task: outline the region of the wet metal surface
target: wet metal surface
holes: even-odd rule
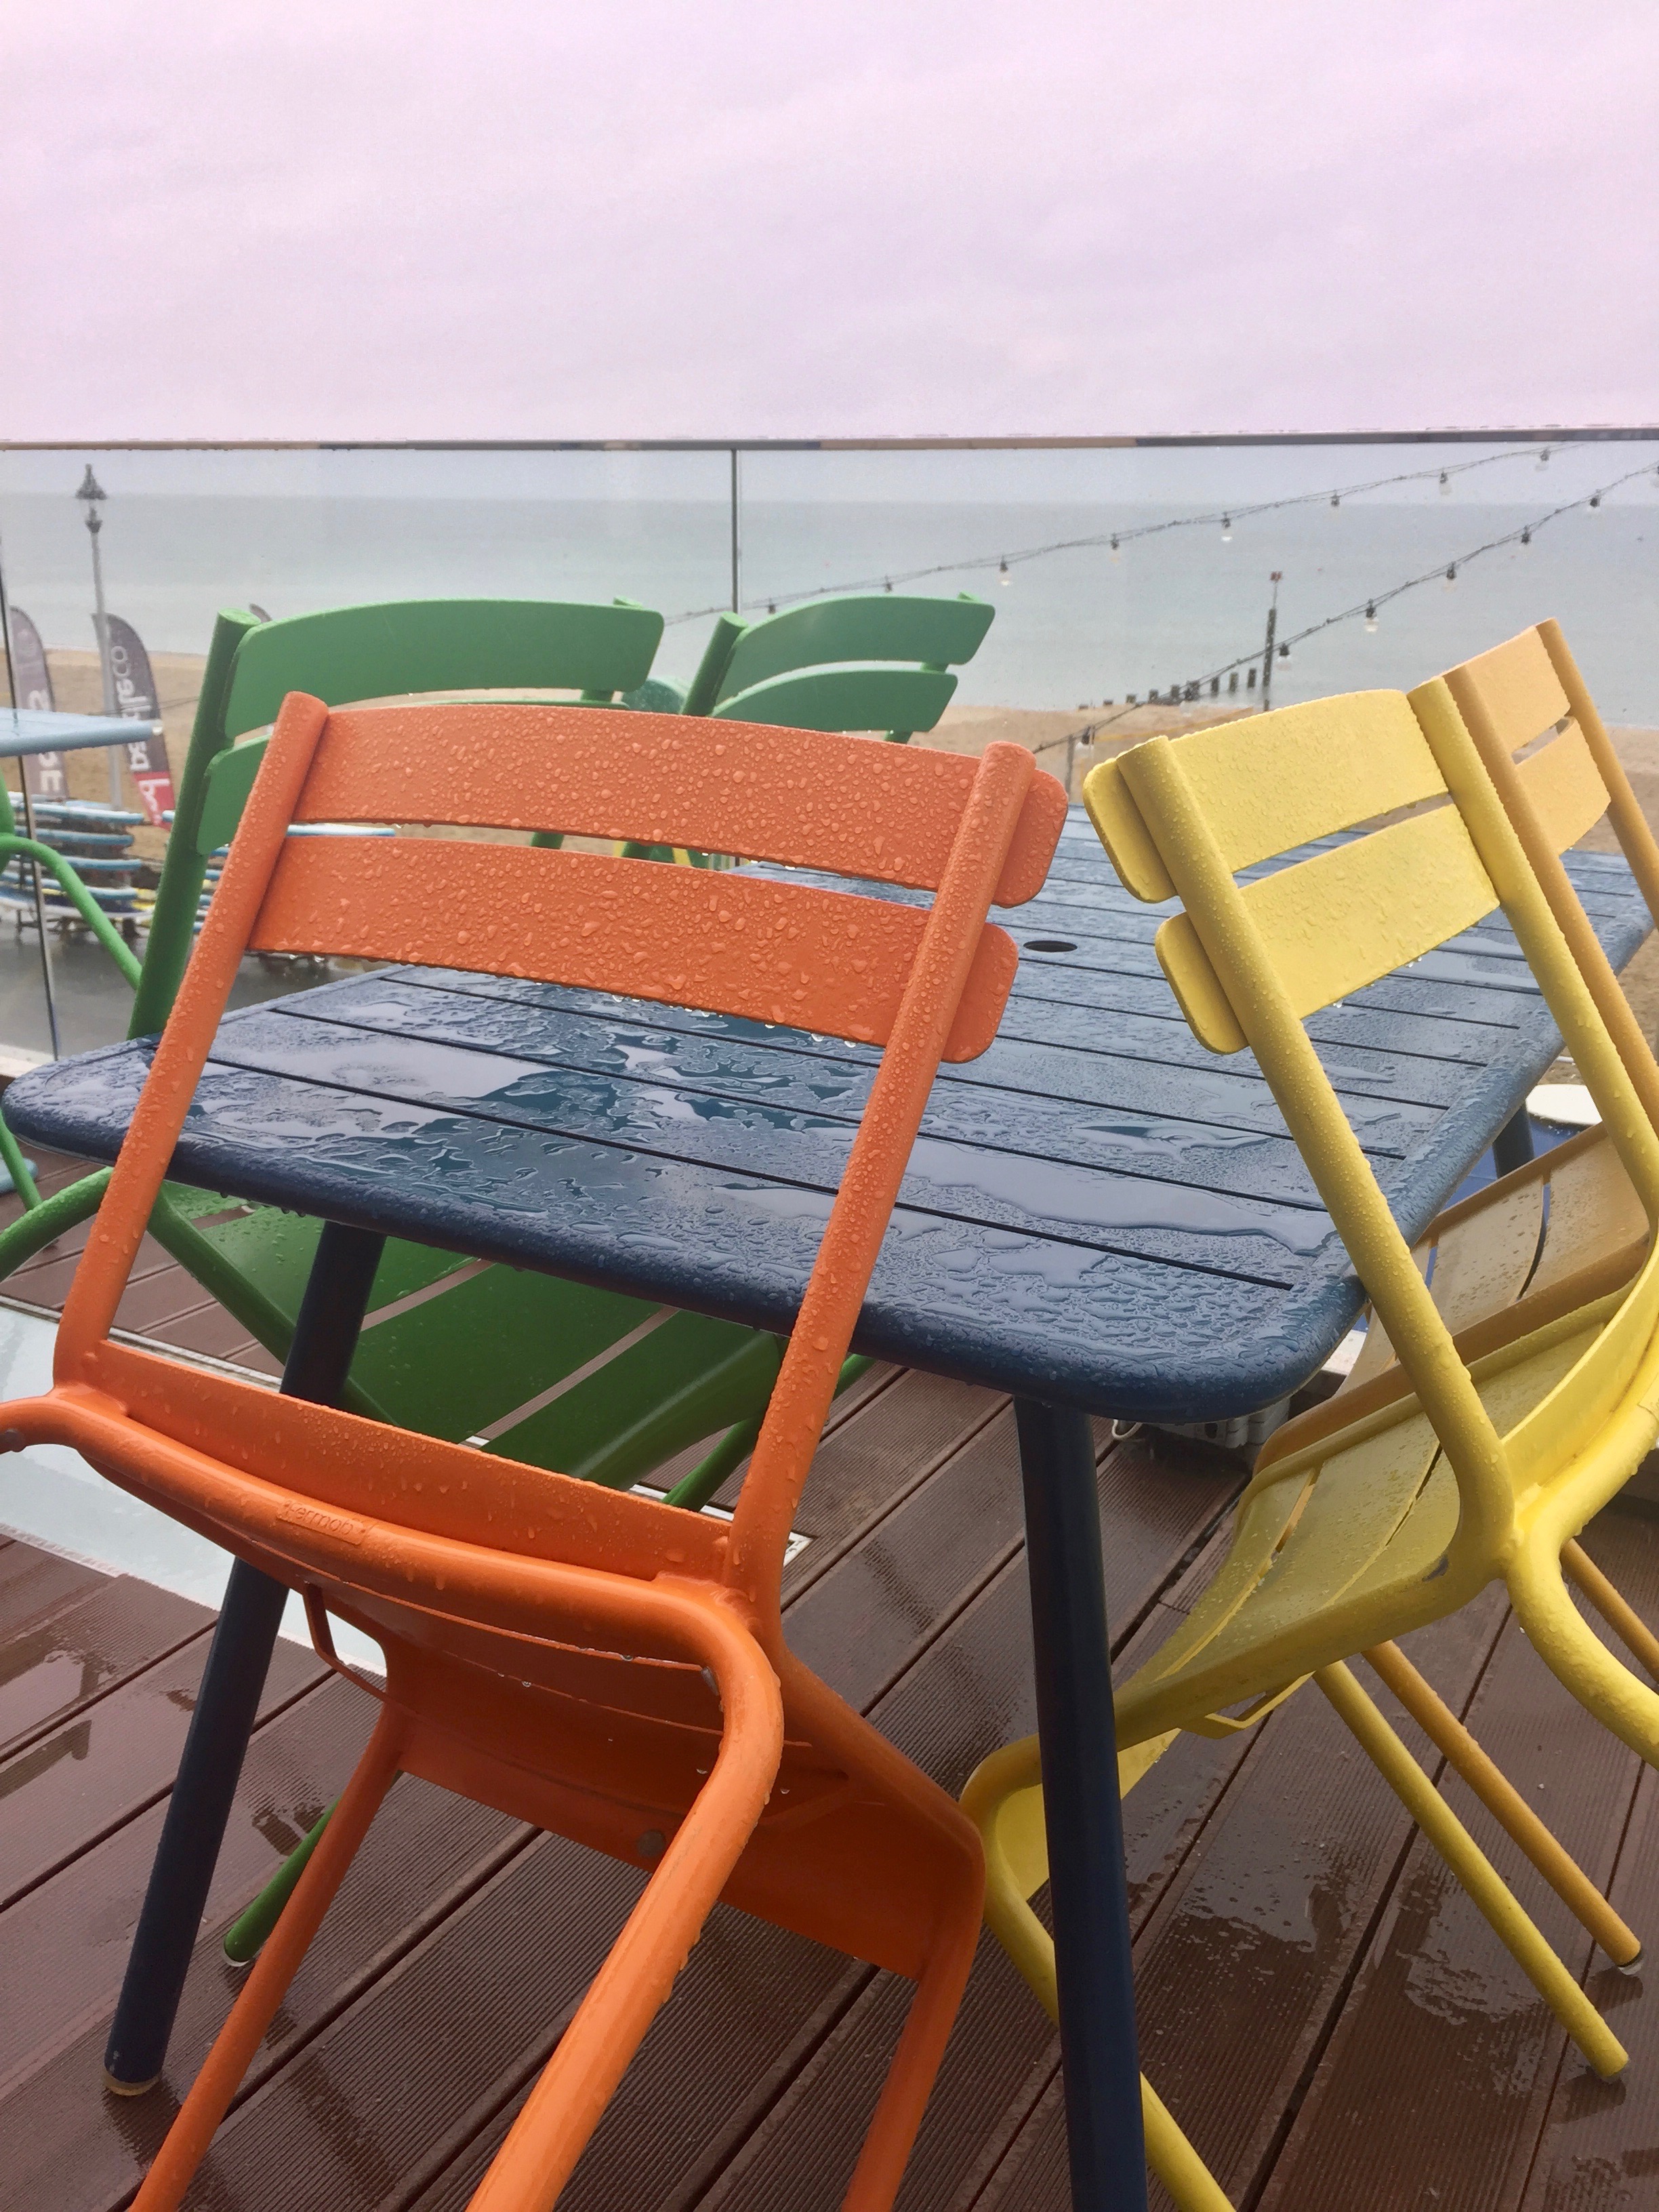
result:
[[[983,1058],[940,1073],[855,1341],[880,1356],[1132,1417],[1210,1419],[1271,1401],[1314,1370],[1352,1322],[1358,1294],[1273,1104],[1247,1054],[1223,1061],[1197,1051],[1156,968],[1150,939],[1159,916],[1122,894],[1085,824],[1073,819],[1044,893],[1008,916],[1018,935],[1077,950],[1027,954],[1001,1033]],[[789,1324],[868,1090],[873,1052],[796,1031],[514,981],[404,969],[351,979],[228,1018],[178,1148],[177,1171],[204,1186],[776,1328]],[[1348,1114],[1409,1234],[1428,1220],[1555,1054],[1557,1036],[1499,919],[1322,1016],[1318,1039]],[[95,1158],[112,1155],[144,1075],[146,1048],[121,1047],[18,1082],[7,1110],[27,1137]],[[1571,855],[1610,956],[1622,964],[1646,930],[1646,915],[1617,860]]]

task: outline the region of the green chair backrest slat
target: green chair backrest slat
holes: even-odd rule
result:
[[[880,661],[910,662],[938,669],[969,661],[984,639],[996,611],[988,602],[965,596],[952,599],[882,593],[828,599],[803,605],[750,624],[737,639],[721,678],[716,704],[775,676],[835,663]]]
[[[479,599],[398,602],[335,609],[263,624],[246,635],[236,657],[224,719],[224,734],[232,738],[272,722],[288,691],[304,690],[331,705],[404,694],[442,690],[564,689],[608,697],[645,682],[665,626],[659,613],[625,602],[602,605]]]
[[[188,959],[207,855],[228,839],[240,816],[257,760],[209,773],[234,738],[273,721],[288,691],[303,690],[332,705],[423,691],[574,690],[603,700],[644,684],[664,626],[661,615],[635,605],[461,599],[398,602],[343,608],[264,623],[246,611],[222,611],[216,620],[128,1034],[137,1037],[159,1030],[169,1013]]]
[[[953,599],[883,593],[830,597],[750,623],[732,613],[719,617],[685,700],[684,712],[705,715],[773,678],[847,663],[906,663],[939,670],[970,660],[982,641],[996,611],[990,603],[965,593]],[[902,727],[896,717],[878,718],[874,723],[816,725],[825,727]]]
[[[714,717],[830,732],[870,730],[907,733],[932,731],[957,688],[957,676],[937,669],[894,669],[830,668],[781,676],[756,684],[714,708]]]

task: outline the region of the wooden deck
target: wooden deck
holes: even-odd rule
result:
[[[1150,2074],[1237,2205],[1275,2212],[1612,2212],[1659,2204],[1659,2000],[1607,1966],[1455,1784],[1450,1796],[1614,2022],[1633,2059],[1622,2084],[1597,2084],[1316,1694],[1304,1692],[1245,1739],[1181,1741],[1127,1803],[1144,2057]],[[199,1607],[14,1543],[0,1543],[0,2203],[10,2212],[114,2212],[126,2203],[235,1990],[217,1935],[341,1784],[370,1727],[370,1705],[295,1646],[280,1645],[161,2087],[136,2103],[106,2095],[99,2075],[104,2033],[211,1625]],[[188,2202],[209,2212],[459,2212],[635,1894],[639,1875],[405,1778],[398,1783]],[[988,1748],[1034,1725],[1015,1438],[1006,1401],[962,1385],[885,1369],[841,1405],[806,1494],[785,1620],[793,1645],[953,1792]],[[571,2184],[561,2212],[832,2212],[904,2008],[903,1984],[720,1907]],[[1538,1662],[1500,1601],[1412,1639],[1415,1656],[1639,1931],[1659,1942],[1659,1778],[1587,1721]],[[1067,2201],[1056,2043],[1044,2017],[988,1939],[900,2201],[908,2212],[1060,2212]],[[1243,1467],[1225,1455],[1146,1433],[1114,1446],[1103,1431],[1098,1475],[1109,1601],[1117,1651],[1137,1657],[1168,1632],[1207,1571]],[[163,1342],[246,1360],[240,1335],[160,1253],[129,1292],[120,1322]],[[1638,1495],[1591,1528],[1589,1548],[1659,1626],[1659,1514]],[[5,1285],[19,1300],[54,1306],[70,1273],[70,1240]],[[47,1188],[74,1170],[43,1160]]]

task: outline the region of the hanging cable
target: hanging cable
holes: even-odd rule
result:
[[[1436,580],[1454,585],[1459,570],[1471,562],[1509,545],[1528,547],[1538,532],[1561,516],[1578,510],[1598,508],[1609,493],[1653,471],[1650,462],[1541,515],[1469,550],[1445,566],[1438,564],[1388,589],[1368,594],[1366,599],[1310,625],[1280,641],[1280,658],[1289,658],[1286,649],[1349,620],[1363,617],[1367,629],[1375,629],[1378,608]],[[1171,697],[1190,694],[1212,681],[1257,664],[1262,656],[1259,647],[1185,684],[1172,688]],[[1084,743],[1137,708],[1128,704],[1076,733]]]
[[[1450,492],[1452,478],[1498,464],[1525,458],[1537,450],[1530,445],[1449,464],[1435,465],[1360,482],[1212,512],[1168,517],[1154,522],[1043,544],[1010,553],[939,562],[904,572],[891,572],[798,592],[770,595],[765,601],[769,611],[835,594],[882,590],[927,580],[940,575],[992,571],[1006,584],[1012,566],[1069,551],[1108,548],[1115,561],[1129,544],[1176,531],[1219,526],[1226,538],[1238,521],[1300,507],[1326,503],[1334,507],[1349,498],[1404,484],[1436,479],[1443,495]],[[729,602],[686,611],[667,618],[667,627],[733,611]]]

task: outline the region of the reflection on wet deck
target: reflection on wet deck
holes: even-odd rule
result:
[[[1184,1741],[1152,1770],[1126,1807],[1146,2069],[1237,2204],[1273,2212],[1383,2212],[1448,2203],[1476,2212],[1617,2212],[1653,2203],[1659,2164],[1659,2002],[1604,1963],[1456,1784],[1452,1801],[1615,2023],[1633,2058],[1622,2083],[1599,2085],[1565,2051],[1560,2033],[1320,1698],[1296,1697],[1249,1738]],[[211,1625],[203,1609],[127,1577],[107,1577],[13,1541],[0,1551],[0,2197],[15,2212],[118,2212],[234,1991],[216,1936],[337,1788],[369,1729],[369,1704],[300,1649],[280,1645],[162,2087],[137,2104],[106,2098],[98,2072],[105,2028]],[[636,1875],[405,1778],[398,1784],[189,2202],[217,2212],[459,2212],[633,1899]],[[806,1495],[786,1620],[795,1649],[953,1790],[987,1747],[1033,1724],[1012,1419],[993,1393],[886,1369],[842,1404]],[[723,1909],[718,1911],[562,2202],[584,2212],[829,2212],[837,2204],[904,2001],[893,1980]],[[1412,1640],[1414,1656],[1640,1933],[1659,1942],[1659,1779],[1578,1714],[1494,1598]],[[902,2200],[906,2212],[1060,2212],[1067,2200],[1054,2039],[1036,2004],[987,1942]],[[1170,1439],[1108,1443],[1098,1468],[1111,1615],[1120,1656],[1137,1659],[1174,1626],[1214,1557],[1212,1536],[1243,1472],[1231,1459]],[[247,1358],[235,1328],[159,1254],[137,1276],[123,1321],[166,1341]],[[1639,1495],[1592,1528],[1589,1546],[1650,1620],[1659,1624],[1659,1518]],[[70,1272],[67,1241],[7,1285],[20,1298],[54,1305]]]

